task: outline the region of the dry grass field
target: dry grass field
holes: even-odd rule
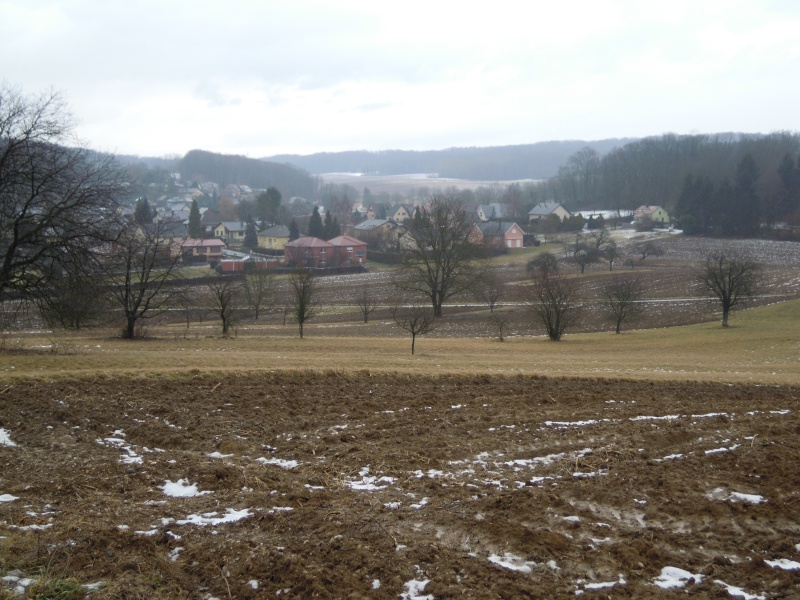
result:
[[[770,291],[722,328],[711,304],[696,297],[689,270],[700,252],[693,240],[671,241],[667,255],[636,269],[648,278],[648,316],[615,336],[592,310],[592,294],[609,274],[600,266],[583,276],[588,316],[558,344],[548,341],[523,307],[525,254],[513,255],[497,266],[515,291],[502,309],[511,318],[509,337],[500,342],[483,308],[466,302],[449,307],[439,329],[417,341],[417,354],[383,308],[365,325],[350,304],[352,291],[365,283],[389,290],[388,272],[377,271],[362,279],[330,279],[321,285],[327,302],[320,316],[307,325],[305,340],[277,314],[238,324],[235,337],[223,338],[215,321],[183,323],[167,318],[152,323],[144,340],[124,341],[111,329],[66,334],[35,327],[3,333],[0,350],[0,598],[119,599],[329,598],[421,600],[451,598],[676,598],[800,598],[800,287],[794,246],[779,246],[766,266]]]

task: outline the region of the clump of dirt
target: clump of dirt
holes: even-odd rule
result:
[[[800,452],[798,388],[526,377],[420,377],[393,375],[302,372],[164,380],[146,378],[15,382],[0,397],[0,571],[7,576],[7,592],[24,577],[74,578],[84,584],[100,584],[89,595],[95,598],[256,598],[265,597],[408,598],[429,594],[436,598],[574,597],[578,594],[644,598],[673,597],[655,583],[666,566],[696,575],[682,589],[704,597],[728,596],[727,585],[770,598],[788,598],[800,595]]]

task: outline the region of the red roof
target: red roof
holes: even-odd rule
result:
[[[315,237],[307,236],[302,236],[294,240],[289,242],[284,246],[293,247],[329,247],[332,245],[325,241]]]
[[[224,241],[217,238],[201,239],[194,239],[188,238],[180,241],[181,248],[203,247],[207,247],[226,246],[226,243]]]
[[[334,246],[367,246],[366,242],[364,242],[353,237],[345,235],[342,235],[335,238],[331,239],[328,243]]]

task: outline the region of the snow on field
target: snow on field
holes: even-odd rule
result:
[[[180,479],[176,482],[166,480],[164,485],[158,487],[163,491],[165,495],[173,497],[194,497],[213,493],[210,491],[199,491],[196,483],[190,484],[188,480]]]
[[[275,458],[268,459],[266,458],[262,457],[255,460],[258,462],[267,465],[274,465],[288,470],[297,468],[300,463],[295,460],[287,460]]]
[[[227,508],[224,515],[216,516],[220,513],[214,512],[199,514],[190,514],[184,519],[175,521],[179,525],[185,525],[189,524],[201,526],[216,526],[222,524],[232,523],[248,517],[252,515],[249,508],[238,510]]]
[[[11,440],[9,432],[3,428],[0,428],[0,446],[4,446],[15,447],[16,443]]]
[[[537,430],[558,430],[565,441],[564,452],[537,453],[534,442],[527,448],[515,446],[514,456],[495,450],[480,452],[472,458],[444,462],[445,468],[416,469],[387,476],[380,472],[372,474],[370,465],[362,467],[356,476],[341,475],[344,486],[354,491],[394,494],[402,493],[403,482],[428,478],[441,485],[450,484],[451,480],[470,487],[488,486],[511,490],[531,486],[558,485],[568,478],[591,478],[606,475],[604,468],[588,468],[581,461],[591,461],[602,455],[604,448],[582,447],[585,439],[579,431],[627,421],[644,423],[643,427],[664,428],[679,421],[686,423],[703,419],[737,419],[736,413],[710,412],[701,414],[640,415],[624,419],[597,418],[569,421],[545,421],[535,424],[498,425],[487,429],[497,436],[529,433],[533,440]],[[213,527],[235,522],[252,516],[254,511],[262,511],[268,514],[285,513],[296,509],[290,506],[273,506],[269,508],[225,509],[225,513],[215,512],[193,513],[182,519],[162,519],[160,526],[134,532],[139,535],[156,536],[169,524]],[[742,445],[717,432],[717,439],[701,438],[685,443],[695,445],[690,448],[676,448],[676,452],[663,457],[649,459],[655,462],[675,461],[689,457],[713,459],[716,455],[737,451]],[[129,464],[141,464],[145,453],[154,451],[147,448],[140,450],[128,441],[124,430],[115,430],[110,436],[96,439],[98,445],[123,451],[120,461]],[[651,583],[663,589],[678,589],[701,582],[704,576],[667,565]],[[499,567],[527,575],[542,565],[506,551],[501,553],[480,554]],[[174,498],[191,498],[214,493],[198,490],[198,484],[182,478],[175,481],[167,479],[158,488],[167,496]],[[552,515],[578,528],[601,527],[611,530],[607,537],[593,537],[587,532],[581,536],[591,546],[613,542],[613,527],[605,523],[593,523],[585,517],[569,514],[565,516]],[[735,503],[761,504],[768,501],[762,495],[731,491],[719,487],[706,494],[707,499]],[[434,599],[424,591],[430,580],[419,575],[403,584],[404,590],[399,596],[408,600]],[[619,574],[618,580],[600,581],[575,580],[575,595],[626,585],[625,575]],[[258,463],[293,471],[304,465],[296,460],[263,457],[254,459]],[[628,514],[615,513],[616,524],[637,523],[645,529],[644,514],[630,510]],[[786,558],[764,561],[772,568],[789,571],[800,571],[800,563]],[[753,595],[735,586],[716,580],[733,597],[760,599],[766,595]],[[787,415],[789,410],[743,412],[739,418],[754,417],[758,415]],[[427,496],[416,502],[406,501],[405,509],[421,510],[431,502]],[[5,429],[0,429],[0,446],[16,446]],[[388,510],[403,510],[404,503],[395,500],[381,503]],[[233,458],[233,454],[214,452],[204,455],[213,460]],[[177,561],[183,548],[177,546],[167,556],[172,561]],[[0,503],[19,499],[11,494],[1,494]],[[397,411],[383,410],[378,414],[390,415],[410,409],[404,408]],[[449,404],[451,410],[466,408],[467,404]],[[709,445],[726,444],[709,449],[697,448],[699,444]],[[348,428],[346,424],[331,427],[339,432]],[[258,589],[258,583],[254,580],[247,584],[254,590]],[[372,582],[373,589],[380,589],[380,580]],[[634,504],[645,505],[648,501],[633,499]],[[569,449],[570,436],[575,436],[571,443],[578,448]],[[296,434],[285,433],[285,439],[290,440]],[[176,540],[181,536],[165,531]],[[559,569],[551,560],[550,569]]]
[[[662,568],[660,575],[653,580],[654,584],[664,589],[679,589],[684,587],[689,583],[701,583],[704,577],[702,574],[693,574],[685,570],[676,567],[668,566]]]
[[[534,568],[538,566],[534,561],[526,561],[522,558],[513,554],[513,553],[506,552],[501,556],[494,554],[490,554],[488,558],[489,561],[501,567],[515,571],[526,573],[531,573]]]
[[[720,580],[715,580],[714,583],[723,587],[724,587],[729,595],[736,598],[742,598],[745,600],[766,600],[767,596],[765,594],[755,595],[749,593],[738,587],[726,583]]]

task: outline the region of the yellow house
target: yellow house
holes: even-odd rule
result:
[[[257,233],[259,248],[277,250],[282,250],[290,238],[289,228],[283,225],[276,225],[267,228]]]
[[[671,222],[668,214],[661,206],[656,206],[642,205],[634,211],[634,222],[638,225],[667,225]]]

